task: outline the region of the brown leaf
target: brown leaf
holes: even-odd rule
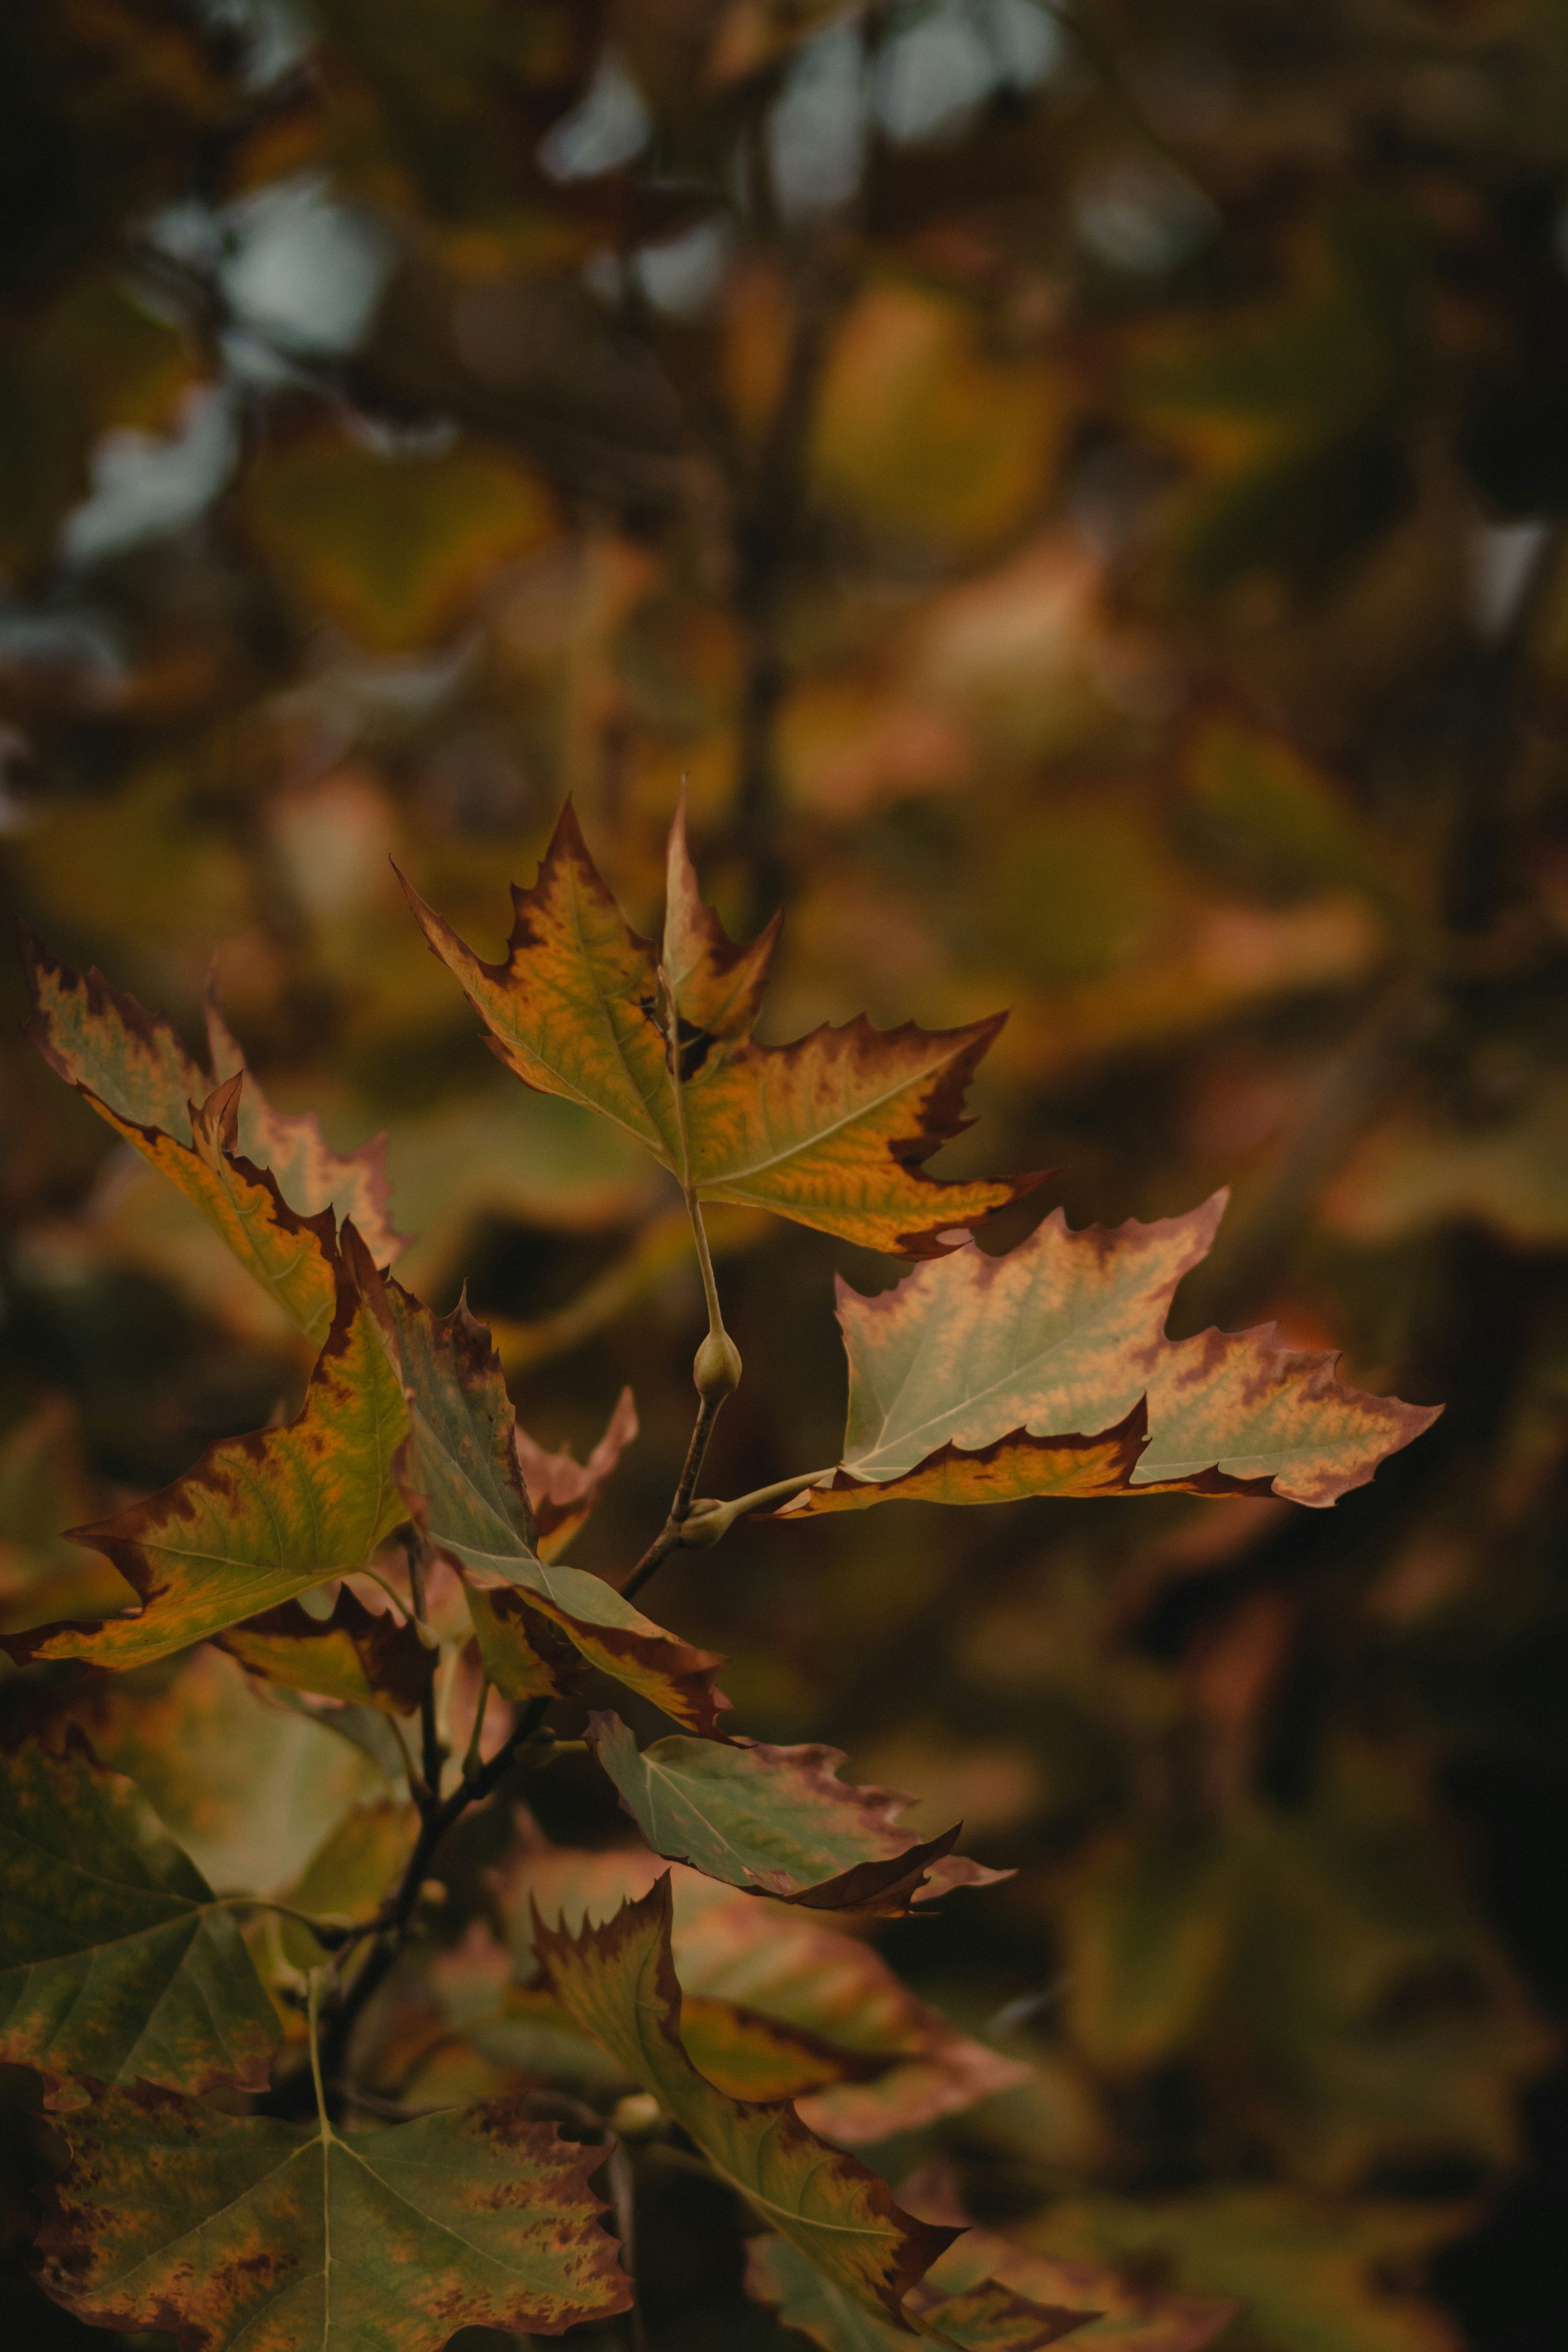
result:
[[[856,2305],[897,2315],[903,2295],[951,2241],[952,2231],[910,2221],[876,2175],[814,2137],[788,2104],[738,2102],[720,2092],[690,2063],[680,2037],[681,1992],[671,1955],[671,1891],[667,1873],[640,1901],[626,1903],[605,1927],[584,1926],[574,1937],[535,1917],[534,1942],[550,1987],[575,2022],[623,2064],[696,2141],[719,2176],[816,2264]]]
[[[514,923],[505,961],[487,964],[405,883],[432,950],[452,968],[489,1029],[492,1050],[527,1084],[595,1108],[636,1137],[701,1198],[773,1211],[865,1245],[920,1258],[942,1254],[942,1230],[981,1221],[1040,1181],[1033,1175],[994,1182],[944,1183],[923,1175],[920,1164],[961,1129],[967,1084],[1000,1027],[1002,1016],[949,1032],[878,1031],[862,1018],[840,1029],[822,1028],[782,1049],[756,1046],[749,1030],[773,936],[735,950],[698,899],[679,814],[668,849],[673,897],[666,941],[673,975],[626,924],[594,866],[572,809],[563,809],[532,891],[513,888]],[[673,998],[680,1099],[664,1033]]]
[[[513,1433],[517,1454],[536,1524],[536,1548],[546,1563],[559,1559],[588,1517],[605,1484],[625,1450],[638,1435],[638,1423],[632,1390],[623,1387],[605,1432],[583,1465],[577,1463],[569,1446],[547,1453],[519,1424]]]
[[[216,1637],[216,1643],[260,1678],[350,1704],[370,1705],[390,1714],[407,1715],[416,1710],[435,1666],[435,1654],[425,1647],[413,1622],[370,1611],[351,1589],[342,1587],[327,1619],[313,1618],[297,1601],[290,1601],[235,1625]]]

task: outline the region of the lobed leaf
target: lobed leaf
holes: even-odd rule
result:
[[[610,2053],[691,2137],[722,2179],[856,2303],[897,2315],[903,2296],[954,2234],[904,2215],[879,2178],[814,2137],[788,2104],[736,2102],[717,2089],[692,2065],[680,2038],[681,1995],[671,1954],[672,1893],[667,1873],[640,1901],[626,1903],[606,1927],[584,1926],[576,1937],[535,1918],[534,1942],[551,1990],[577,2026]]]
[[[377,1265],[385,1268],[406,1246],[408,1237],[395,1231],[392,1220],[390,1188],[385,1169],[388,1137],[380,1133],[348,1154],[337,1154],[327,1146],[316,1115],[279,1113],[268,1102],[247,1066],[241,1047],[226,1025],[216,1000],[216,968],[205,994],[205,1027],[215,1076],[221,1082],[243,1076],[245,1082],[238,1097],[238,1142],[241,1152],[271,1171],[286,1197],[314,1212],[331,1207],[340,1224],[352,1221]]]
[[[369,1706],[389,1714],[408,1715],[416,1711],[435,1667],[435,1654],[426,1648],[414,1623],[371,1612],[345,1585],[326,1619],[314,1618],[294,1600],[236,1624],[216,1637],[217,1644],[261,1679],[353,1705]]]
[[[858,1937],[837,1932],[800,1912],[780,1911],[678,1865],[670,1874],[674,1904],[672,1950],[683,1993],[682,2032],[695,2063],[718,2084],[742,2096],[744,2077],[769,2066],[799,2068],[788,2092],[811,2131],[840,2146],[871,2145],[1026,2083],[1029,2070],[962,2034],[901,1984],[875,1949]],[[646,1894],[660,1871],[654,1857],[632,1850],[590,1854],[564,1848],[515,1853],[497,1883],[521,1975],[534,1969],[531,1905],[576,1922],[609,1916],[623,1899]],[[838,2061],[837,2078],[814,2086],[804,2078],[826,2049]],[[776,2040],[777,2029],[806,2037],[804,2046]]]
[[[274,1112],[249,1073],[209,991],[208,1032],[219,1082],[216,1087],[195,1063],[165,1017],[149,1015],[134,999],[115,990],[95,971],[79,977],[24,931],[22,943],[34,1003],[27,1033],[49,1063],[106,1121],[190,1199],[238,1258],[318,1347],[325,1340],[335,1309],[334,1241],[337,1219],[353,1215],[378,1263],[386,1263],[403,1244],[391,1225],[383,1137],[346,1158],[328,1151],[313,1116],[291,1117]]]
[[[1438,1412],[1345,1388],[1334,1378],[1334,1356],[1277,1348],[1269,1327],[1170,1342],[1163,1328],[1177,1282],[1207,1254],[1227,1196],[1222,1193],[1185,1216],[1071,1232],[1059,1208],[1006,1256],[989,1257],[970,1244],[869,1299],[839,1284],[839,1316],[849,1361],[850,1394],[844,1458],[831,1476],[785,1506],[785,1517],[866,1506],[896,1496],[966,1503],[1037,1496],[1182,1491],[1215,1495],[1268,1492],[1321,1507],[1370,1478],[1380,1462],[1426,1429]]]
[[[959,1884],[994,1882],[1006,1875],[960,1860],[954,1876],[943,1877],[958,1827],[923,1843],[896,1823],[912,1800],[885,1787],[847,1787],[837,1779],[844,1752],[822,1746],[775,1747],[739,1738],[722,1743],[680,1737],[659,1739],[640,1752],[628,1727],[613,1714],[596,1711],[589,1719],[587,1741],[652,1850],[737,1887],[816,1908],[867,1911],[893,1917]]]
[[[571,807],[563,810],[531,891],[512,890],[514,922],[505,960],[487,964],[405,883],[431,949],[456,974],[489,1030],[493,1050],[527,1084],[596,1109],[633,1135],[700,1198],[772,1211],[868,1246],[918,1257],[942,1254],[942,1229],[977,1222],[1035,1186],[1039,1178],[947,1184],[923,1175],[920,1163],[961,1129],[967,1084],[1001,1025],[1001,1018],[933,1034],[909,1025],[883,1034],[861,1018],[838,1030],[824,1027],[784,1048],[759,1048],[750,1035],[776,931],[737,950],[699,899],[679,813],[670,834],[664,960],[628,927],[593,865]],[[684,1099],[677,1105],[673,1062]]]
[[[79,1658],[117,1669],[147,1664],[251,1619],[327,1579],[356,1573],[409,1512],[398,1478],[409,1421],[404,1392],[366,1312],[346,1282],[298,1419],[279,1428],[216,1442],[184,1477],[110,1520],[74,1532],[108,1556],[142,1601],[139,1614],[39,1627],[3,1640],[17,1660]]]
[[[500,2098],[367,2134],[222,2115],[163,2092],[111,2092],[70,2127],[73,2158],[39,2236],[46,2291],[92,2326],[173,2333],[184,2352],[438,2352],[465,2326],[548,2335],[626,2308],[631,2289],[587,2184],[603,2151],[561,2141],[553,2126],[522,2121],[520,2101]]]
[[[559,1559],[591,1514],[604,1485],[624,1452],[638,1434],[638,1421],[631,1388],[623,1387],[604,1433],[584,1465],[579,1465],[568,1446],[549,1453],[518,1425],[513,1432],[520,1466],[536,1524],[539,1556],[547,1562]]]
[[[131,1781],[98,1765],[80,1732],[71,1731],[59,1755],[29,1739],[0,1767],[0,1848],[7,1895],[0,1914],[0,2060],[33,2067],[47,2078],[56,2105],[66,2102],[65,2077],[86,2076],[100,2084],[146,2083],[195,2092],[220,2084],[264,2091],[277,2032],[276,2017],[231,1914],[216,1904],[205,1878],[164,1831]]]
[[[488,1331],[461,1304],[447,1317],[437,1317],[393,1280],[381,1277],[350,1228],[345,1230],[344,1254],[410,1401],[409,1477],[420,1494],[426,1534],[463,1575],[469,1610],[490,1679],[507,1698],[574,1694],[595,1668],[611,1675],[694,1730],[711,1732],[722,1702],[712,1687],[723,1660],[679,1640],[641,1615],[602,1578],[542,1560],[534,1548],[534,1519],[521,1474],[512,1407]]]

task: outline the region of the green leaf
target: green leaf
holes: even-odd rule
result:
[[[758,1047],[749,1034],[774,934],[737,950],[699,901],[679,814],[668,840],[669,900],[664,973],[652,946],[630,929],[593,865],[571,807],[563,810],[531,892],[513,888],[514,921],[505,961],[487,964],[405,883],[431,949],[456,974],[489,1029],[492,1049],[526,1084],[596,1109],[638,1139],[701,1198],[773,1211],[862,1244],[917,1257],[941,1254],[942,1229],[979,1222],[1040,1180],[943,1184],[921,1173],[920,1163],[961,1129],[966,1086],[1002,1024],[998,1018],[949,1032],[878,1031],[862,1018],[840,1029],[822,1028],[782,1049]],[[673,992],[683,1102],[678,1107],[664,1029]]]
[[[114,1518],[74,1532],[110,1559],[142,1600],[140,1614],[94,1622],[45,1626],[4,1640],[13,1657],[28,1660],[79,1657],[106,1667],[142,1665],[241,1623],[327,1579],[356,1573],[410,1511],[397,1479],[409,1421],[404,1394],[367,1312],[344,1282],[332,1328],[315,1368],[300,1417],[282,1427],[214,1444],[187,1475]]]
[[[866,1299],[839,1283],[839,1316],[849,1361],[850,1394],[844,1459],[829,1478],[795,1499],[780,1516],[796,1517],[902,1497],[967,1503],[1027,1496],[1175,1491],[1214,1495],[1268,1492],[1321,1507],[1370,1478],[1380,1462],[1428,1427],[1439,1412],[1343,1387],[1335,1378],[1333,1355],[1279,1349],[1270,1325],[1230,1336],[1212,1329],[1184,1341],[1168,1341],[1163,1328],[1177,1282],[1207,1254],[1227,1198],[1222,1192],[1194,1212],[1148,1223],[1071,1231],[1058,1208],[1010,1254],[992,1258],[969,1243],[943,1260],[917,1268],[894,1289]]]
[[[409,1477],[421,1496],[425,1532],[463,1576],[470,1614],[490,1678],[507,1698],[574,1694],[593,1669],[608,1674],[691,1729],[710,1733],[723,1702],[712,1687],[723,1660],[680,1641],[644,1617],[602,1579],[541,1559],[533,1545],[534,1521],[520,1468],[513,1411],[488,1330],[461,1305],[439,1318],[374,1266],[350,1228],[343,1250],[410,1402]]]
[[[864,2307],[897,2315],[903,2295],[951,2241],[952,2231],[917,2222],[902,2212],[879,2178],[814,2137],[788,2104],[743,2104],[725,2096],[696,2071],[680,2038],[681,1994],[671,1955],[671,1892],[668,1874],[638,1902],[626,1903],[606,1927],[585,1926],[577,1936],[538,1923],[534,1941],[551,1989],[577,2026],[610,2053],[691,2137],[718,2173],[768,2223],[802,2249],[833,2283]]]
[[[0,1846],[6,1892],[0,1912],[0,2059],[37,2068],[57,2090],[68,2075],[195,2091],[224,2084],[263,2091],[277,2035],[276,2018],[231,1914],[216,1906],[202,1874],[164,1832],[130,1781],[98,1766],[80,1734],[72,1731],[58,1756],[31,1739],[5,1760],[0,1774]]]
[[[735,1886],[816,1908],[858,1910],[894,1917],[960,1884],[994,1883],[1005,1875],[949,1855],[958,1828],[921,1843],[896,1822],[913,1800],[882,1787],[845,1787],[837,1778],[844,1752],[821,1746],[774,1747],[738,1738],[725,1743],[679,1737],[660,1739],[639,1753],[631,1732],[615,1715],[598,1711],[590,1717],[586,1738],[653,1851]]]
[[[626,2308],[631,2288],[586,2184],[603,2152],[561,2141],[553,2126],[522,2121],[521,2101],[500,2098],[388,2129],[350,2134],[260,2118],[235,2119],[164,2093],[110,2093],[71,2126],[73,2159],[41,2233],[44,2287],[93,2326],[167,2331],[210,2352],[437,2352],[464,2326],[547,2335]]]
[[[295,1600],[247,1620],[215,1637],[218,1644],[260,1678],[351,1705],[368,1705],[389,1714],[408,1715],[416,1711],[435,1668],[436,1653],[426,1648],[413,1622],[374,1612],[345,1585],[326,1619],[315,1619]]]

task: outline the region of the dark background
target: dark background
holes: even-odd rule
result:
[[[658,1526],[684,1439],[700,1294],[661,1182],[610,1134],[503,1079],[398,900],[388,854],[489,953],[566,792],[634,921],[657,921],[662,836],[683,777],[707,886],[736,934],[788,909],[769,1037],[855,1013],[944,1024],[1013,1006],[946,1173],[1047,1165],[1073,1223],[1170,1213],[1234,1186],[1220,1246],[1178,1299],[1176,1330],[1279,1318],[1287,1339],[1343,1349],[1347,1378],[1448,1409],[1434,1432],[1332,1512],[1175,1500],[873,1513],[802,1529],[753,1528],[664,1573],[661,1617],[734,1659],[726,1684],[757,1737],[831,1739],[1016,1879],[887,1943],[909,1979],[972,2029],[1022,2001],[1039,2095],[947,2132],[979,2205],[1247,2304],[1235,2352],[1549,2352],[1563,2340],[1568,2118],[1555,2026],[1568,1995],[1563,1530],[1568,1297],[1568,18],[1560,0],[948,0],[862,8],[777,0],[12,0],[0,17],[0,887],[52,946],[195,1026],[207,964],[269,1090],[346,1142],[387,1126],[409,1285],[492,1316],[525,1425],[584,1451],[629,1380],[645,1428],[579,1557],[618,1567]],[[19,1042],[23,986],[7,954],[0,1034],[0,1608],[9,1627],[93,1605],[92,1567],[56,1536],[298,1392],[297,1346],[188,1215]],[[831,1276],[878,1286],[896,1271],[799,1230],[735,1214],[714,1219],[730,1320],[748,1367],[703,1483],[729,1494],[834,1457],[842,1393]],[[671,2217],[655,2340],[674,2347],[709,2225],[695,2203]],[[9,2294],[29,2345],[90,2341],[16,2273]],[[592,1786],[564,1779],[557,1834],[605,1833]],[[20,2127],[10,2238],[31,2226]]]

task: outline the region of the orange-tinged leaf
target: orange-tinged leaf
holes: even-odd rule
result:
[[[502,1696],[517,1699],[546,1695],[569,1696],[580,1691],[590,1671],[599,1669],[700,1736],[711,1737],[728,1703],[714,1686],[724,1659],[684,1642],[645,1617],[600,1578],[563,1565],[538,1562],[511,1583],[477,1585],[471,1576],[465,1580],[468,1605],[487,1671]]]
[[[463,1577],[468,1605],[491,1680],[510,1699],[574,1692],[594,1667],[611,1675],[690,1729],[710,1733],[722,1703],[712,1687],[723,1660],[680,1641],[645,1618],[599,1577],[538,1557],[531,1504],[522,1483],[512,1408],[488,1331],[461,1304],[447,1317],[438,1317],[374,1266],[351,1226],[345,1229],[344,1253],[398,1379],[406,1385],[410,1412],[409,1479],[419,1494],[425,1533]]]
[[[685,1995],[729,2012],[726,2029],[731,2052],[749,2042],[748,2019],[793,2029],[848,2060],[837,2081],[793,2092],[803,2121],[821,2137],[847,2147],[873,2145],[1026,2083],[1029,2070],[962,2033],[904,1987],[868,1943],[817,1923],[821,1916],[780,1910],[677,1865],[671,1873],[674,1913],[672,1949]],[[622,1899],[645,1894],[660,1871],[654,1857],[631,1850],[591,1854],[565,1848],[514,1853],[497,1883],[520,1975],[533,1969],[531,1905],[571,1921],[607,1917]]]
[[[393,1226],[390,1191],[385,1171],[387,1136],[382,1132],[347,1155],[328,1148],[315,1113],[286,1114],[274,1109],[249,1071],[241,1047],[226,1024],[216,998],[216,971],[209,980],[205,1009],[206,1031],[215,1076],[221,1082],[242,1075],[246,1082],[237,1099],[239,1151],[272,1173],[285,1197],[313,1213],[331,1205],[340,1223],[352,1221],[378,1266],[385,1268],[405,1245],[406,1238]]]
[[[1334,1376],[1334,1356],[1278,1348],[1271,1327],[1168,1341],[1163,1327],[1177,1281],[1208,1253],[1226,1195],[1178,1218],[1072,1232],[1059,1209],[1006,1256],[988,1257],[972,1244],[914,1272],[891,1291],[865,1299],[840,1283],[839,1310],[851,1374],[845,1458],[831,1477],[787,1505],[784,1517],[863,1506],[902,1495],[953,1502],[1131,1492],[1264,1493],[1322,1507],[1372,1476],[1379,1462],[1426,1430],[1438,1412],[1345,1388]]]
[[[54,2104],[71,2101],[63,2078],[86,2075],[100,2084],[146,2082],[193,2092],[222,2084],[263,2091],[277,2032],[273,2012],[231,1913],[215,1903],[209,1886],[129,1780],[98,1764],[81,1733],[71,1729],[58,1755],[30,1739],[0,1763],[0,1849],[7,1893],[0,1913],[0,2061],[37,2068],[49,2083]]]
[[[668,1874],[640,1901],[626,1903],[605,1927],[586,1926],[575,1936],[537,1921],[533,1939],[551,1988],[574,2021],[639,2080],[701,2148],[715,2170],[771,2226],[801,2249],[853,2302],[897,2315],[903,2295],[951,2241],[952,2231],[916,2221],[902,2212],[879,2178],[813,2137],[788,2104],[738,2102],[722,2094],[693,2067],[680,2039],[681,1993],[670,1952],[671,1894]]]
[[[331,1324],[336,1300],[335,1213],[367,1215],[372,1249],[390,1256],[402,1244],[389,1223],[381,1138],[349,1159],[328,1153],[313,1118],[288,1118],[272,1111],[209,1001],[209,1030],[222,1081],[216,1087],[187,1053],[171,1024],[111,987],[96,970],[80,979],[24,932],[23,944],[35,1004],[28,1033],[50,1064],[103,1118],[194,1202],[237,1258],[319,1348]]]
[[[315,1619],[295,1600],[248,1619],[216,1636],[216,1643],[252,1673],[268,1681],[352,1704],[367,1705],[390,1714],[406,1715],[416,1711],[436,1661],[411,1622],[370,1611],[353,1591],[344,1586],[326,1619]]]
[[[873,2081],[893,2063],[890,2059],[837,2049],[804,2028],[770,2018],[738,2004],[682,1991],[681,2037],[689,2057],[709,2081],[730,2096],[742,2101],[795,2100],[843,2081]]]
[[[499,2098],[388,2129],[352,2134],[258,2117],[236,2118],[158,2091],[110,2092],[71,2128],[73,2165],[53,2191],[41,2241],[46,2291],[92,2325],[170,2332],[195,2352],[243,2345],[246,2352],[437,2352],[464,2326],[551,2335],[626,2308],[631,2287],[587,2184],[603,2151],[562,2141],[552,2125],[523,2121],[521,2101]]]
[[[737,1738],[723,1743],[678,1737],[658,1740],[640,1752],[627,1727],[615,1715],[598,1711],[590,1717],[587,1740],[653,1851],[735,1886],[818,1909],[904,1916],[911,1905],[945,1892],[951,1884],[994,1882],[1006,1874],[963,1864],[958,1878],[943,1875],[958,1828],[925,1843],[897,1824],[912,1800],[889,1788],[846,1786],[837,1778],[844,1752],[817,1745],[777,1747]]]
[[[365,1309],[345,1281],[335,1318],[297,1420],[281,1427],[215,1443],[185,1476],[116,1517],[74,1532],[110,1559],[142,1601],[141,1612],[119,1618],[41,1627],[7,1638],[5,1644],[17,1659],[81,1658],[108,1668],[142,1665],[233,1627],[331,1578],[356,1573],[410,1511],[398,1480],[409,1419],[405,1396]]]
[[[549,1453],[519,1426],[514,1430],[514,1440],[523,1479],[536,1523],[538,1555],[547,1562],[559,1559],[592,1512],[599,1494],[624,1451],[638,1434],[638,1422],[631,1388],[624,1387],[605,1432],[584,1464],[578,1464],[568,1446]]]
[[[951,1031],[878,1030],[862,1018],[837,1029],[824,1027],[780,1049],[756,1046],[749,1034],[773,933],[742,950],[731,947],[698,897],[679,814],[668,851],[672,897],[665,942],[673,971],[628,927],[593,866],[573,812],[564,809],[531,892],[513,888],[514,923],[505,961],[484,963],[411,888],[407,894],[433,950],[455,972],[490,1030],[493,1050],[525,1083],[595,1108],[638,1139],[700,1198],[772,1211],[868,1246],[917,1257],[941,1254],[942,1229],[978,1222],[1035,1187],[1038,1177],[948,1184],[922,1174],[920,1164],[962,1128],[966,1087],[1005,1016]],[[664,1036],[673,997],[682,1103]]]

